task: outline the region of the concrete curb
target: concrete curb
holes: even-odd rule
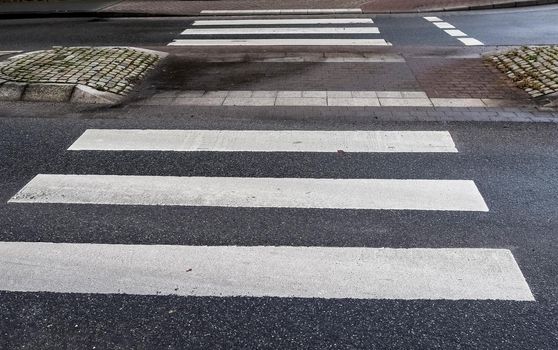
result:
[[[9,101],[13,102],[17,101],[34,102],[69,102],[74,103],[97,104],[115,105],[121,103],[127,96],[99,90],[80,84],[56,83],[32,83],[18,82],[0,79],[0,101]],[[125,48],[156,55],[161,59],[165,58],[169,54],[164,52],[140,48],[130,47]],[[13,57],[22,57],[36,52],[31,52],[23,53]]]
[[[108,18],[141,17],[208,17],[208,14],[202,14],[198,11],[190,13],[186,12],[178,14],[137,12],[128,12],[102,11],[92,12],[84,12],[80,11],[70,12],[32,12],[10,13],[0,13],[0,19],[21,19],[44,18],[81,18],[85,17]],[[419,10],[362,10],[362,14],[391,14],[420,13],[437,12],[460,11],[478,10],[511,8],[558,4],[558,0],[521,0],[519,1],[512,1],[496,2],[484,5],[472,5],[474,6],[462,5],[448,6],[440,8],[434,8]]]

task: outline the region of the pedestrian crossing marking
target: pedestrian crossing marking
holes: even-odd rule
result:
[[[279,35],[302,34],[378,34],[379,32],[378,27],[313,27],[309,28],[291,27],[256,28],[252,27],[248,28],[205,28],[201,29],[197,28],[193,28],[187,29],[182,32],[182,35],[251,35],[255,34],[260,35]]]
[[[257,25],[317,25],[336,24],[340,25],[347,24],[374,24],[373,20],[370,18],[309,18],[303,19],[297,18],[299,19],[258,19],[236,20],[197,20],[192,23],[192,26],[234,26]]]
[[[369,37],[380,34],[378,27],[366,26],[361,24],[373,24],[372,19],[368,18],[293,18],[291,19],[266,19],[194,21],[191,28],[185,29],[181,34],[189,37],[174,40],[167,46],[389,46],[392,45],[382,38]],[[272,35],[272,38],[260,38],[253,36]],[[204,38],[199,36],[217,36],[213,38]],[[302,36],[298,38],[289,38],[294,35]],[[219,38],[218,36],[225,36],[230,38]],[[328,36],[320,38],[315,35]],[[348,35],[360,37],[345,37]],[[360,27],[354,26],[361,23]],[[195,28],[200,26],[205,28]]]
[[[533,296],[511,252],[505,249],[468,249],[452,248],[432,249],[424,248],[400,249],[337,247],[209,246],[89,244],[19,242],[0,242],[0,254],[4,262],[0,265],[0,290],[25,292],[85,293],[238,297],[282,297],[311,298],[469,300],[500,300],[535,301]]]
[[[38,174],[8,202],[13,203],[42,203],[116,205],[204,206],[213,207],[288,208],[401,210],[476,211],[486,212],[488,208],[474,182],[469,180],[418,180],[396,179],[344,179],[205,177],[99,175]]]
[[[202,15],[281,15],[296,15],[319,14],[361,14],[362,10],[359,8],[333,8],[329,9],[262,9],[240,10],[203,10],[199,13]]]
[[[340,150],[347,152],[458,152],[449,131],[326,131],[274,130],[156,130],[88,129],[67,149],[74,151],[151,151],[206,152],[336,152]]]
[[[381,39],[241,39],[236,39],[177,39],[170,43],[169,46],[388,46],[392,45]]]

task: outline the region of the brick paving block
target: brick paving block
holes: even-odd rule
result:
[[[10,82],[4,82],[0,87],[0,101],[19,101],[22,96],[27,84],[22,83]]]
[[[432,98],[431,101],[434,106],[447,107],[484,107],[486,106],[481,99],[451,98]]]
[[[275,102],[275,98],[257,98],[249,97],[245,98],[239,97],[227,97],[223,103],[224,106],[274,106]]]

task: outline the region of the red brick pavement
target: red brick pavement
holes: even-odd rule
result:
[[[170,15],[193,15],[198,14],[203,10],[243,10],[266,9],[329,8],[360,8],[366,13],[405,12],[417,12],[462,9],[470,7],[487,7],[518,6],[522,3],[532,3],[537,0],[367,0],[259,0],[227,0],[199,1],[139,0],[126,0],[103,9],[103,12],[112,12],[135,13]],[[542,1],[553,2],[558,0],[538,0]]]
[[[427,58],[407,58],[408,64],[422,89],[431,97],[477,98],[511,99],[521,101],[525,101],[529,100],[529,96],[522,90],[514,86],[510,80],[505,78],[502,74],[486,64],[480,59],[454,59],[429,57]]]

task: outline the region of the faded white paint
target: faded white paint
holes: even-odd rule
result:
[[[233,26],[256,25],[305,25],[310,24],[314,25],[333,24],[372,24],[373,20],[369,18],[314,18],[316,19],[308,18],[299,18],[297,19],[256,19],[234,20],[202,20],[194,21],[192,25],[195,26]]]
[[[455,28],[454,26],[446,22],[433,22],[434,25],[441,29],[451,29]]]
[[[461,42],[467,46],[482,46],[485,44],[480,41],[476,39],[467,37],[468,38],[458,38]]]
[[[298,9],[263,9],[241,10],[202,10],[199,14],[206,15],[268,15],[291,14],[295,15],[298,14],[361,14],[362,10],[359,8],[345,8],[323,9],[307,9],[302,8]]]
[[[33,179],[8,202],[13,203],[57,203],[80,204],[135,205],[215,206],[222,207],[273,207],[296,208],[357,209],[429,210],[456,211],[489,211],[474,182],[467,180],[410,180],[388,179],[336,179],[205,177],[88,175],[69,175],[39,174]]]
[[[89,129],[68,148],[74,151],[92,150],[105,151],[169,151],[190,152],[201,151],[224,152],[336,152],[340,150],[347,152],[458,152],[448,131],[328,131],[272,130],[133,130]]]
[[[279,35],[302,34],[378,34],[380,30],[376,27],[296,27],[279,27],[269,28],[257,27],[259,28],[250,27],[248,28],[189,28],[180,33],[183,35]]]
[[[172,46],[391,46],[383,39],[354,39],[350,38],[344,39],[263,39],[240,39],[177,39],[167,45]]]
[[[304,247],[277,247],[127,245],[13,242],[0,242],[0,290],[27,292],[86,293],[153,295],[283,297],[316,298],[391,299],[443,299],[458,300],[497,299],[501,300],[534,301],[533,296],[511,252],[504,249],[392,249],[370,248]]]
[[[451,36],[456,37],[465,37],[468,35],[466,34],[460,30],[454,29],[448,29],[444,31]]]

